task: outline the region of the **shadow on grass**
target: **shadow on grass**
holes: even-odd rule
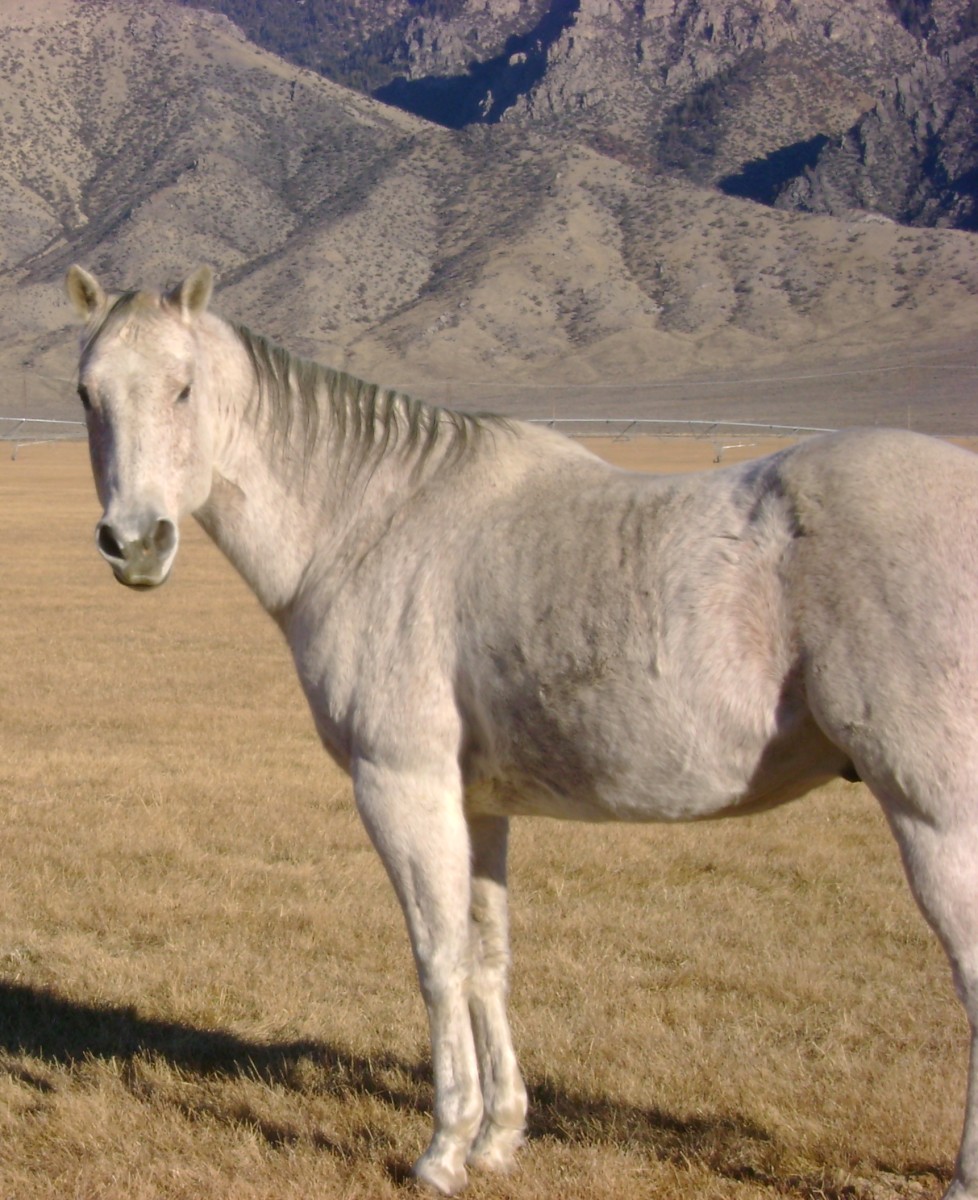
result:
[[[735,1146],[770,1147],[774,1141],[765,1130],[750,1121],[721,1115],[681,1118],[654,1107],[645,1108],[606,1099],[571,1094],[549,1084],[530,1086],[529,1134],[533,1138],[547,1138],[567,1144],[612,1144],[623,1149],[636,1149],[654,1152],[658,1157],[683,1161],[688,1159],[709,1160]]]
[[[430,1075],[425,1064],[410,1064],[391,1055],[357,1056],[321,1041],[305,1040],[261,1042],[230,1032],[144,1016],[134,1007],[90,1004],[62,996],[52,989],[0,981],[0,1051],[33,1057],[63,1066],[96,1058],[121,1062],[138,1058],[159,1059],[177,1070],[210,1078],[244,1077],[298,1091],[297,1068],[307,1062],[324,1072],[331,1092],[356,1092],[373,1096],[400,1108],[428,1109],[424,1092]],[[390,1076],[398,1075],[412,1086],[408,1089],[391,1087]]]
[[[148,1017],[133,1007],[91,1004],[61,996],[52,989],[0,981],[0,1051],[66,1067],[98,1058],[123,1064],[158,1059],[174,1069],[203,1079],[248,1078],[298,1093],[310,1087],[309,1065],[315,1069],[315,1089],[335,1095],[370,1096],[403,1111],[431,1112],[430,1063],[405,1061],[390,1053],[363,1057],[319,1040],[260,1042],[233,1033]],[[660,1110],[567,1092],[552,1082],[530,1084],[529,1138],[571,1145],[604,1145],[686,1165],[696,1161],[727,1180],[770,1186],[778,1193],[804,1200],[850,1200],[867,1194],[847,1185],[833,1187],[825,1178],[787,1176],[777,1170],[782,1151],[769,1132],[749,1120],[724,1114],[682,1117]],[[299,1140],[294,1129],[265,1121],[255,1112],[247,1120],[273,1147]],[[29,1065],[8,1064],[7,1069],[29,1084],[36,1078]],[[312,1139],[319,1148],[348,1156],[351,1150],[318,1136]],[[396,1181],[407,1178],[406,1165],[393,1159],[386,1166]],[[940,1169],[927,1165],[910,1173],[935,1179]],[[51,1086],[38,1074],[35,1083],[43,1091]],[[211,1116],[219,1116],[210,1100]]]
[[[706,1167],[720,1180],[753,1185],[793,1200],[904,1200],[911,1195],[921,1200],[941,1196],[949,1175],[941,1166],[921,1163],[899,1166],[877,1165],[867,1173],[874,1178],[839,1181],[839,1171],[815,1171],[806,1175],[784,1170],[785,1149],[770,1132],[755,1123],[738,1115],[717,1113],[701,1116],[678,1116],[658,1108],[629,1105],[610,1100],[571,1094],[549,1084],[530,1086],[529,1137],[548,1138],[567,1144],[611,1145],[620,1150],[641,1153],[688,1168],[693,1163]]]

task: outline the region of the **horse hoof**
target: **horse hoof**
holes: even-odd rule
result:
[[[453,1196],[465,1188],[468,1181],[465,1167],[454,1168],[444,1163],[428,1160],[423,1156],[415,1164],[412,1170],[413,1177],[420,1183],[435,1190],[442,1195]]]
[[[467,1158],[467,1165],[473,1169],[501,1174],[510,1172],[514,1168],[517,1152],[524,1142],[523,1130],[490,1125],[478,1137]]]
[[[978,1200],[978,1192],[967,1187],[959,1181],[955,1180],[944,1194],[942,1200]]]

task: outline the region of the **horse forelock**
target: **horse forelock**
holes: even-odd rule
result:
[[[127,342],[135,342],[145,325],[146,318],[162,313],[162,298],[158,294],[144,291],[132,290],[115,297],[106,309],[84,333],[81,355],[81,366],[85,364],[100,341],[110,335],[114,335]]]
[[[486,414],[468,414],[420,401],[400,391],[379,386],[342,371],[300,357],[240,324],[230,325],[250,359],[256,383],[253,403],[246,414],[255,426],[266,421],[270,432],[285,444],[297,445],[307,464],[323,436],[328,437],[331,449],[348,469],[371,468],[386,455],[401,454],[415,472],[421,470],[438,449],[440,463],[457,462],[489,429],[507,427],[506,419]]]

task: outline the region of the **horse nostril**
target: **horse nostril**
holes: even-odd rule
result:
[[[174,550],[177,542],[177,529],[173,522],[162,517],[156,523],[150,537],[152,547],[160,557],[165,557]]]
[[[104,520],[98,524],[96,531],[96,543],[99,551],[112,567],[118,579],[131,586],[150,587],[162,582],[177,548],[179,535],[176,524],[167,518],[150,516],[138,524],[131,538],[124,533],[125,525],[118,527],[111,521]],[[140,524],[145,532],[138,532]]]
[[[105,523],[100,523],[97,530],[96,542],[99,550],[103,556],[110,560],[121,561],[125,560],[125,553],[121,544],[111,526]]]

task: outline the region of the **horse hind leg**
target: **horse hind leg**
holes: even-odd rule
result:
[[[524,1139],[527,1097],[512,1044],[506,1010],[509,962],[506,869],[508,822],[505,818],[483,817],[470,819],[469,826],[472,849],[472,969],[469,1002],[481,1078],[484,1108],[482,1125],[468,1158],[469,1166],[496,1171],[509,1170]]]
[[[898,842],[911,889],[922,911],[940,939],[950,962],[956,987],[967,1014],[971,1033],[967,1094],[963,1132],[953,1177],[943,1200],[978,1200],[978,811],[961,796],[952,794],[942,806],[947,815],[930,813],[926,819],[918,810],[902,802],[893,805],[882,797],[883,806]]]

